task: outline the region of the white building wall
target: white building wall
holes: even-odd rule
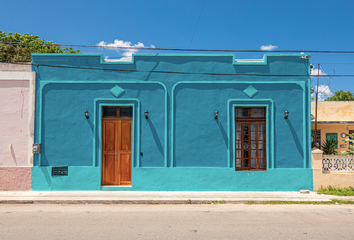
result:
[[[33,161],[32,152],[31,150],[33,142],[34,91],[35,73],[31,71],[31,64],[20,64],[0,63],[0,190],[29,190],[31,187],[31,168]]]

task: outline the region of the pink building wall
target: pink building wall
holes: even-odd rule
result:
[[[13,64],[0,63],[0,190],[31,190],[31,177],[32,155],[31,147],[33,143],[33,106],[34,74],[31,70],[31,65]]]

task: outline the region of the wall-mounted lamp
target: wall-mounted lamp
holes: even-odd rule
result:
[[[148,113],[150,112],[146,111],[145,112],[145,119],[148,119]]]
[[[215,115],[214,119],[218,119],[218,113],[220,112],[216,111],[215,110]]]
[[[89,113],[86,109],[85,114],[86,119],[88,119],[89,118],[88,113]]]
[[[283,118],[288,119],[289,112],[287,111],[285,111],[285,117]]]

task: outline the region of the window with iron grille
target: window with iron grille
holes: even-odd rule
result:
[[[235,171],[246,170],[266,170],[267,166],[266,165],[266,107],[235,107],[235,167]]]
[[[317,131],[317,135],[314,133],[316,133],[315,129],[314,131],[313,129],[311,132],[312,139],[312,143],[317,143],[315,142],[319,143],[319,146],[317,147],[321,148],[321,130],[317,130]],[[315,135],[316,135],[316,139],[315,140]]]

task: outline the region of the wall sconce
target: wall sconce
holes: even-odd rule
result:
[[[215,115],[214,119],[218,119],[218,113],[220,112],[216,111],[215,110]]]
[[[145,119],[148,119],[148,113],[150,112],[146,111],[145,112]]]
[[[288,119],[289,112],[287,111],[285,111],[285,117],[283,118]]]
[[[86,109],[85,114],[86,119],[88,119],[89,118],[88,113],[89,113]]]

